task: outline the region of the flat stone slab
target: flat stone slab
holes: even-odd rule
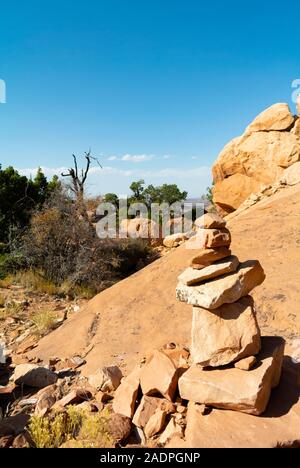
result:
[[[279,386],[273,390],[266,412],[260,417],[228,410],[213,409],[209,414],[202,415],[198,405],[194,403],[189,403],[187,417],[187,425],[185,433],[185,442],[175,440],[172,447],[197,448],[266,448],[289,447],[300,447],[300,370],[299,363],[293,361],[289,356],[284,356],[283,369]],[[243,376],[249,373],[244,371]]]
[[[208,266],[217,261],[231,256],[231,250],[227,247],[219,247],[221,248],[209,249],[203,249],[198,252],[197,256],[194,257],[189,265],[194,269],[200,270]],[[197,245],[193,240],[195,236],[190,239],[190,240],[186,242],[186,248],[192,250],[197,250]]]
[[[233,303],[250,293],[253,289],[264,281],[265,277],[264,271],[259,262],[255,260],[251,260],[242,263],[236,272],[231,274],[225,275],[216,279],[211,280],[203,284],[195,286],[188,286],[181,283],[177,284],[176,293],[177,299],[183,302],[186,302],[191,305],[213,310],[225,304]]]
[[[178,277],[178,281],[183,284],[189,286],[201,283],[209,279],[212,279],[221,276],[225,274],[231,273],[236,271],[239,265],[239,259],[235,256],[231,256],[227,258],[219,261],[215,263],[200,270],[189,267]]]
[[[257,363],[252,370],[248,372],[235,368],[230,367],[226,368],[209,370],[206,371],[194,365],[188,371],[183,374],[179,380],[179,392],[182,399],[222,409],[228,409],[255,415],[260,415],[265,411],[270,398],[271,390],[279,384],[285,343],[283,339],[279,337],[262,337],[262,349],[260,353],[257,357]]]
[[[177,369],[173,361],[164,353],[155,349],[152,356],[142,369],[140,375],[140,384],[144,395],[150,395],[161,394],[168,400],[172,401],[177,389],[178,376]]]
[[[137,397],[140,384],[140,377],[141,369],[138,365],[127,377],[123,378],[120,385],[117,389],[114,396],[113,403],[113,409],[115,413],[124,415],[125,416],[131,418],[133,417],[135,410]]]
[[[248,296],[232,304],[226,304],[212,311],[197,307],[193,307],[192,332],[191,355],[191,359],[194,364],[199,364],[203,367],[211,366],[214,367],[223,366],[246,357],[257,354],[260,350],[260,331],[258,326],[254,309],[254,303],[252,297]]]

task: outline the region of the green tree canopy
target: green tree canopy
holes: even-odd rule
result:
[[[110,203],[118,207],[119,200],[117,195],[114,193],[108,193],[104,195],[103,200],[106,203]]]
[[[130,190],[133,192],[132,201],[142,202],[144,199],[143,195],[144,191],[144,189],[145,181],[141,179],[141,180],[133,182],[132,183],[130,186]]]
[[[162,186],[158,186],[150,185],[144,188],[144,181],[142,180],[137,182],[133,182],[129,188],[134,192],[134,196],[132,198],[136,201],[145,202],[149,208],[152,203],[166,203],[171,204],[182,201],[186,199],[188,194],[186,191],[181,191],[176,184],[163,184]]]
[[[0,164],[0,242],[9,242],[13,230],[17,227],[21,228],[27,225],[30,219],[31,213],[33,209],[40,208],[53,190],[57,187],[58,180],[54,179],[49,184],[41,169],[39,169],[36,176],[33,180],[21,175],[11,166],[3,170]]]

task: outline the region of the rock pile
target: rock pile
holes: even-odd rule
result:
[[[284,341],[280,338],[261,338],[253,300],[248,294],[265,280],[265,275],[259,261],[249,261],[241,263],[230,251],[231,236],[224,219],[214,214],[206,214],[196,222],[199,229],[196,236],[190,241],[202,249],[192,261],[191,266],[180,275],[176,292],[178,299],[193,306],[191,353],[191,366],[179,380],[179,393],[183,399],[197,403],[259,415],[266,409],[272,388],[279,384],[284,347]]]
[[[149,439],[158,446],[175,446],[184,436],[192,406],[197,405],[197,412],[203,415],[212,408],[225,409],[257,416],[265,411],[273,388],[277,386],[280,380],[285,340],[275,337],[261,337],[255,311],[254,301],[248,294],[265,280],[265,273],[258,261],[239,262],[238,258],[232,254],[230,249],[231,237],[230,231],[226,227],[226,221],[218,215],[209,213],[196,221],[197,234],[186,242],[187,247],[200,249],[188,268],[180,275],[176,293],[179,300],[184,301],[193,306],[192,337],[190,350],[181,346],[170,344],[153,352],[125,378],[115,392],[112,406],[115,413],[120,414],[131,419],[142,444],[149,444]]]

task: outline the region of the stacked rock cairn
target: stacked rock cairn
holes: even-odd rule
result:
[[[272,388],[276,387],[280,380],[285,341],[279,337],[261,337],[254,306],[254,301],[249,295],[250,291],[264,281],[265,275],[259,261],[240,262],[230,251],[231,235],[224,219],[215,214],[206,214],[196,221],[196,234],[186,242],[186,248],[200,249],[189,267],[180,275],[177,290],[177,298],[193,306],[191,349],[171,343],[160,349],[149,352],[145,358],[127,377],[123,378],[115,393],[113,404],[114,412],[131,419],[141,440],[155,437],[156,443],[166,446],[172,439],[185,437],[189,422],[189,410],[199,406],[204,415],[210,407],[242,412],[257,416],[265,412],[271,395]]]
[[[231,239],[230,231],[226,227],[226,221],[217,214],[207,213],[196,221],[197,234],[186,243],[187,248],[200,249],[188,268],[180,275],[176,293],[179,300],[192,305],[191,367],[179,378],[179,391],[181,398],[197,403],[223,409],[229,409],[259,415],[265,411],[273,388],[279,384],[285,341],[278,337],[261,337],[253,300],[249,293],[264,281],[265,274],[259,262],[255,260],[240,262],[238,258],[232,254],[230,249]]]

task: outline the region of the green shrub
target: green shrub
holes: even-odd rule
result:
[[[126,239],[122,240],[98,238],[94,227],[78,212],[78,208],[74,202],[61,194],[59,194],[41,211],[36,213],[32,218],[30,227],[24,236],[18,250],[19,257],[26,260],[27,269],[42,272],[45,279],[58,286],[64,283],[68,285],[68,289],[76,296],[76,288],[89,289],[89,296],[110,286],[120,279],[136,271],[147,262],[151,250],[146,241]]]

